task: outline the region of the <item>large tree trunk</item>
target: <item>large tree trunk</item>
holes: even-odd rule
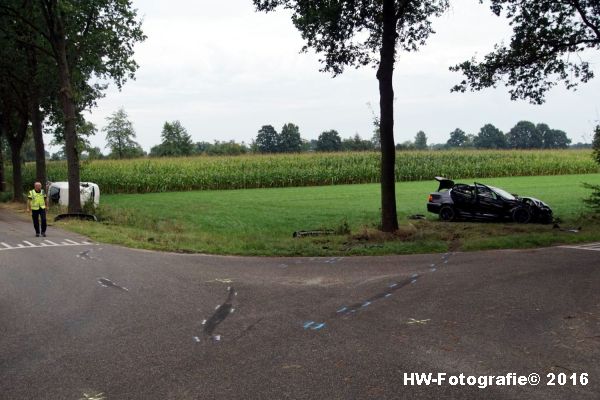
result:
[[[22,159],[21,152],[27,131],[28,119],[24,115],[20,120],[17,128],[17,132],[7,134],[11,150],[12,171],[13,191],[13,201],[18,202],[24,202],[23,191],[22,168]]]
[[[77,147],[76,120],[76,112],[75,101],[72,88],[69,66],[67,58],[65,30],[59,12],[56,16],[56,25],[55,48],[58,54],[57,58],[60,84],[61,88],[59,94],[64,117],[65,151],[67,161],[69,192],[69,202],[68,209],[69,213],[76,213],[81,212],[80,189],[80,174],[79,155]]]
[[[4,159],[3,150],[2,128],[0,126],[0,192],[4,192],[6,190],[5,181]]]
[[[11,149],[12,172],[13,192],[13,202],[23,202],[23,190],[22,171],[22,167],[21,146],[19,146],[12,141],[10,145]]]
[[[67,53],[67,48],[65,27],[58,0],[45,0],[42,5],[50,40],[58,67],[59,85],[60,85],[59,96],[64,119],[65,151],[67,162],[69,191],[68,202],[69,200],[68,211],[71,213],[76,213],[81,211],[80,191],[80,177],[79,154],[77,150],[76,117],[76,111],[75,102]]]
[[[394,103],[393,74],[395,59],[396,29],[395,0],[383,0],[383,28],[382,45],[380,53],[381,59],[377,73],[380,95],[380,129],[381,151],[382,155],[381,162],[381,227],[384,232],[395,232],[398,228],[395,187],[395,163],[394,120]]]

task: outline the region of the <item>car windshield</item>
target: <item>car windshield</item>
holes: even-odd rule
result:
[[[493,190],[497,194],[504,198],[508,200],[516,200],[516,199],[513,195],[509,193],[504,190],[494,187],[490,187],[492,186],[488,187]]]

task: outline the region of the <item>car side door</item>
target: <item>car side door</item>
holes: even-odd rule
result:
[[[479,184],[475,184],[476,191],[477,195],[477,212],[482,215],[487,216],[499,216],[503,214],[504,202],[496,193],[486,186]]]
[[[466,212],[472,212],[476,202],[475,190],[473,186],[464,184],[456,184],[451,191],[451,197],[455,207],[461,211]]]

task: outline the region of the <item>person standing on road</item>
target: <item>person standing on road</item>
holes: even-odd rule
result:
[[[41,235],[46,238],[46,230],[47,226],[46,215],[46,209],[48,206],[48,201],[47,196],[40,182],[35,182],[34,189],[29,191],[27,205],[28,212],[32,213],[33,224],[36,232],[36,237],[40,237],[40,224],[39,220],[41,216]]]

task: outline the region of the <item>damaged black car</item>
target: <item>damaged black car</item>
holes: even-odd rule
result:
[[[513,221],[519,223],[527,223],[534,222],[547,224],[553,221],[552,210],[549,205],[538,199],[530,197],[522,197],[509,193],[502,189],[478,183],[470,184],[455,183],[449,179],[441,177],[434,178],[440,183],[437,191],[429,195],[427,206],[428,211],[439,215],[440,219],[445,221],[460,220],[498,220]]]

